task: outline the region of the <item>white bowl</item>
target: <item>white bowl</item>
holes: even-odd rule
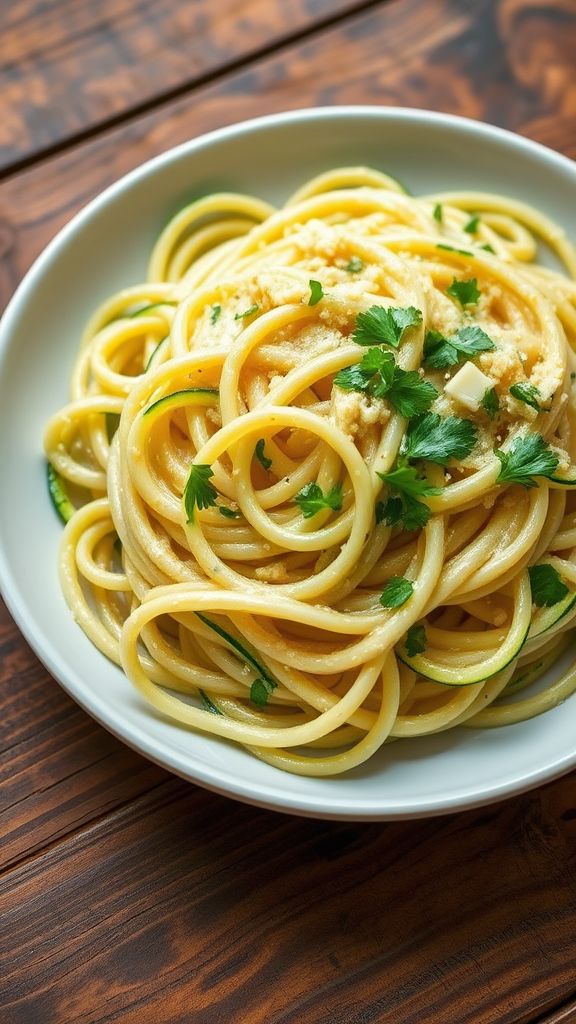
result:
[[[67,398],[67,383],[81,328],[94,307],[110,293],[142,279],[151,245],[169,216],[193,196],[223,188],[249,192],[278,203],[316,172],[338,165],[367,164],[392,173],[417,194],[437,190],[471,188],[504,193],[535,205],[576,234],[576,164],[538,145],[496,128],[455,117],[423,111],[367,107],[303,110],[259,119],[214,132],[169,151],[138,168],[96,198],[52,241],[20,285],[0,325],[0,429],[4,438],[0,519],[0,581],[6,602],[28,642],[65,690],[107,729],[153,761],[198,784],[251,803],[310,816],[365,820],[421,817],[492,802],[559,776],[576,764],[576,703],[574,699],[529,722],[494,730],[457,729],[434,737],[390,744],[362,768],[332,779],[309,779],[282,773],[223,741],[194,733],[158,716],[141,699],[120,671],[96,650],[74,622],[62,598],[56,573],[56,553],[61,530],[46,493],[41,437],[46,420]]]

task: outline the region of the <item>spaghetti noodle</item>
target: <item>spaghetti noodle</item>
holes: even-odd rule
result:
[[[190,203],[163,231],[152,253],[147,284],[126,288],[104,303],[88,323],[71,380],[71,402],[48,423],[45,439],[52,493],[67,521],[59,556],[63,592],[77,622],[96,646],[119,665],[149,704],[178,723],[235,741],[282,770],[318,776],[340,773],[366,760],[388,739],[418,736],[462,725],[498,725],[531,717],[566,699],[576,688],[576,665],[550,687],[510,697],[537,679],[573,640],[576,617],[576,254],[561,230],[534,209],[513,200],[477,192],[413,198],[388,176],[365,168],[343,168],[323,174],[300,189],[280,211],[248,195],[217,194]],[[547,246],[564,266],[561,273],[538,262],[538,242]]]

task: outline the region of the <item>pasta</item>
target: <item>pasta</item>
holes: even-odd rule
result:
[[[377,170],[342,167],[309,181],[279,211],[257,198],[229,193],[207,196],[188,205],[164,229],[152,253],[147,283],[122,289],[97,310],[86,328],[71,381],[71,400],[49,422],[44,440],[52,495],[66,520],[59,561],[62,589],[75,619],[98,649],[121,666],[141,695],[158,711],[182,725],[240,743],[264,761],[291,772],[324,777],[364,763],[384,742],[465,726],[482,727],[517,722],[556,706],[576,690],[576,664],[548,688],[530,686],[573,643],[576,610],[576,254],[562,230],[534,209],[506,197],[464,191],[416,198]],[[551,270],[539,261],[539,244],[551,250],[563,270]]]

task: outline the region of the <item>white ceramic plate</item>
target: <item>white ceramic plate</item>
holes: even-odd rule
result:
[[[132,172],[88,205],[50,244],[21,284],[0,325],[0,430],[3,442],[0,518],[0,581],[6,602],[29,643],[66,691],[105,727],[147,757],[193,782],[251,803],[311,816],[366,820],[428,816],[491,802],[554,778],[576,765],[576,699],[528,723],[491,731],[461,729],[424,739],[393,744],[361,768],[335,779],[308,779],[282,773],[223,741],[196,734],[160,718],[141,700],[121,672],[94,648],[74,622],[62,598],[56,574],[56,553],[61,529],[47,497],[41,444],[45,421],[67,398],[67,382],[81,329],[94,307],[113,291],[143,279],[149,249],[170,214],[196,195],[224,188],[249,192],[278,203],[308,177],[336,165],[369,164],[397,176],[416,194],[435,190],[470,188],[502,192],[534,204],[576,234],[576,166],[564,157],[499,129],[454,117],[415,110],[357,107],[301,111],[264,118],[217,131],[167,152]]]

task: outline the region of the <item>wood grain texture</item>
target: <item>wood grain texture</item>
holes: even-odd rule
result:
[[[166,773],[134,753],[106,732],[76,706],[49,676],[25,643],[3,605],[0,609],[0,837],[0,869],[6,867],[144,792],[168,778]]]
[[[4,0],[2,7],[2,31],[0,35],[0,92],[3,114],[0,120],[0,169],[154,101],[198,82],[228,66],[367,4],[368,0],[211,0],[69,0],[47,3],[42,0]]]
[[[0,183],[0,306],[4,304],[33,258],[70,216],[105,186],[142,161],[196,134],[243,118],[306,105],[353,102],[422,106],[484,119],[517,130],[576,157],[576,136],[573,129],[576,103],[573,57],[576,47],[576,4],[571,0],[547,0],[543,3],[511,0],[401,0],[353,18],[307,42],[287,48],[269,58],[169,104]]]
[[[549,1014],[545,1015],[537,1024],[573,1024],[576,1020],[576,1000],[570,999],[570,1001],[558,1009],[554,1010]]]
[[[545,1007],[573,988],[576,951],[576,813],[573,787],[566,781],[495,808],[426,822],[362,826],[300,820],[244,807],[174,781],[9,873],[0,887],[6,941],[0,943],[2,1024],[93,1024],[157,1022],[164,1024],[216,1024],[236,1020],[253,1024],[499,1024],[537,1021]]]

